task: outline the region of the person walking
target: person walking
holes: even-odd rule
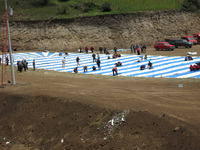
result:
[[[33,59],[33,69],[35,72],[35,59]]]
[[[65,56],[62,60],[62,67],[65,68],[65,65],[66,61]]]
[[[96,56],[93,52],[92,56],[93,58],[93,63],[96,62]]]
[[[1,62],[2,60],[0,56],[0,58],[0,64],[1,66]]]
[[[79,65],[80,66],[79,62],[80,60],[79,56],[78,55],[76,59],[77,65],[78,66]]]
[[[101,69],[100,64],[101,63],[100,59],[97,59],[97,62],[96,62],[99,69],[100,70]]]

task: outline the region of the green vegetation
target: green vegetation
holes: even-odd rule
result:
[[[200,12],[200,0],[184,0],[183,5],[183,10],[192,11],[196,11]]]
[[[130,13],[137,11],[158,10],[179,10],[182,8],[182,4],[184,0],[83,0],[28,0],[6,0],[8,1],[8,5],[12,7],[14,11],[14,16],[10,19],[17,20],[44,20],[52,18],[59,18],[57,19],[66,18],[72,18],[76,17],[89,16],[109,14]],[[2,14],[3,13],[5,4],[4,5],[4,0],[0,0],[0,13]],[[192,0],[187,0],[190,1]]]

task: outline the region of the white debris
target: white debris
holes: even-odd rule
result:
[[[65,142],[63,141],[65,140],[61,139],[61,143]]]

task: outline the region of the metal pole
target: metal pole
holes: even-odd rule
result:
[[[11,43],[10,35],[9,22],[9,18],[8,20],[9,16],[8,18],[9,14],[8,12],[7,5],[7,0],[5,0],[5,5],[6,13],[8,13],[7,15],[7,19],[5,20],[7,20],[7,24],[8,36],[8,42],[9,46],[8,44],[9,49],[10,57],[11,70],[12,80],[12,84],[15,85],[16,84],[15,81],[14,69],[13,64],[12,50]]]

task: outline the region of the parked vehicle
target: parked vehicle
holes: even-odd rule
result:
[[[193,44],[192,42],[188,42],[187,40],[181,39],[172,39],[168,41],[170,43],[168,44],[175,45],[175,48],[178,48],[180,46],[184,46],[186,48],[191,48]]]
[[[183,36],[180,38],[188,41],[188,42],[192,42],[194,46],[195,45],[197,44],[197,40],[192,36]]]
[[[169,50],[167,51],[172,50],[172,52],[175,48],[175,45],[171,45],[167,42],[157,42],[154,44],[154,48],[158,51],[159,50]]]
[[[193,37],[198,41],[196,42],[200,43],[200,33],[196,33],[194,35],[193,33]]]

